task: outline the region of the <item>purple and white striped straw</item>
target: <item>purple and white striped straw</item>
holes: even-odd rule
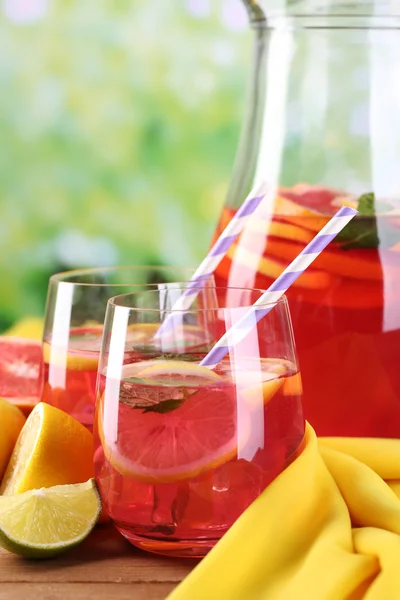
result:
[[[231,348],[244,339],[262,318],[272,310],[280,298],[300,275],[304,272],[326,247],[359,211],[344,205],[330,220],[304,249],[261,296],[243,317],[238,320],[220,339],[199,364],[212,370],[228,353]]]
[[[263,181],[251,191],[237,212],[226,227],[210,250],[195,272],[185,290],[172,307],[171,311],[185,311],[189,309],[203,284],[212,275],[230,247],[242,231],[249,219],[255,212],[266,195],[269,188]],[[163,334],[171,332],[182,320],[182,314],[171,312],[159,328],[154,337],[156,338]]]

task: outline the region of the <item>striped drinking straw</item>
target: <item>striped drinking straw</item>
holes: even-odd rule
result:
[[[217,267],[224,257],[227,251],[242,231],[249,219],[255,212],[266,195],[268,190],[267,185],[263,182],[252,190],[236,213],[210,250],[205,258],[195,272],[185,290],[172,307],[171,311],[185,311],[189,309],[193,301],[200,291],[201,287],[214,272]],[[155,334],[155,339],[163,334],[168,333],[178,324],[182,321],[182,314],[171,312],[164,321]]]
[[[300,275],[301,275],[357,213],[358,211],[344,205],[330,220],[304,249],[261,296],[243,317],[238,320],[220,339],[199,364],[212,370],[228,353],[231,348],[244,339],[260,320],[273,309],[280,298]]]

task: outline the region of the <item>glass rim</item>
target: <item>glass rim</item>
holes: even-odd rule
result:
[[[111,307],[116,310],[125,310],[131,312],[141,312],[175,314],[180,314],[201,313],[219,310],[227,310],[250,309],[255,305],[247,303],[236,306],[220,306],[203,308],[175,309],[171,308],[133,307],[117,303],[118,298],[122,300],[132,296],[136,297],[140,294],[147,294],[161,292],[166,290],[157,290],[145,289],[147,290],[135,291],[118,295],[110,298],[107,302],[107,307]],[[209,288],[200,287],[194,288],[199,290],[208,289],[212,291],[225,290],[232,290],[250,292],[255,292],[259,293],[261,297],[265,290],[259,288],[232,286],[214,286]],[[282,294],[277,300],[271,301],[266,301],[257,305],[260,307],[265,307],[281,305],[289,306],[286,294]]]
[[[189,282],[191,277],[195,271],[195,267],[182,266],[178,265],[171,266],[163,265],[123,265],[119,266],[92,267],[69,270],[56,273],[50,276],[49,283],[63,283],[76,286],[99,287],[115,287],[154,286],[162,284],[161,282],[149,283],[97,283],[81,281],[76,281],[70,280],[70,278],[101,273],[114,272],[143,271],[143,272],[152,270],[165,271],[167,272],[175,269],[184,271],[188,270],[188,280],[175,283],[185,283]]]

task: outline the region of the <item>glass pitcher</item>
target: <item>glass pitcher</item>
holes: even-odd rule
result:
[[[267,288],[342,204],[357,207],[359,214],[290,289],[288,293],[303,377],[305,415],[319,435],[339,435],[385,437],[400,437],[400,5],[383,0],[346,3],[307,0],[291,1],[264,0],[258,1],[245,0],[254,32],[254,54],[251,81],[242,132],[228,195],[215,235],[223,229],[253,185],[264,180],[271,186],[265,214],[253,219],[218,268],[216,283]]]

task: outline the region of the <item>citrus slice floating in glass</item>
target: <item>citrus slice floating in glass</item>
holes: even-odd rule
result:
[[[205,367],[193,363],[174,360],[169,361],[155,361],[150,366],[146,366],[143,370],[138,370],[136,377],[143,380],[147,380],[151,384],[158,384],[171,386],[176,385],[184,385],[203,386],[215,382],[222,381],[222,378],[215,372]]]
[[[288,374],[293,366],[289,361],[283,359],[273,358],[263,358],[243,358],[238,360],[235,366],[235,373],[230,375],[231,379],[236,382],[241,395],[245,400],[248,407],[255,408],[267,404],[271,400],[284,384],[287,379],[286,375]]]
[[[99,517],[101,510],[101,502],[94,478],[84,483],[51,487],[31,490],[17,495],[0,497],[0,545],[10,551],[28,558],[49,558],[70,549],[82,541],[93,529]]]
[[[132,370],[130,365],[125,366],[123,377],[129,376],[129,382],[124,378],[126,399],[119,402],[117,421],[102,417],[103,412],[108,414],[103,396],[99,404],[99,432],[106,457],[119,473],[147,482],[170,482],[191,478],[224,464],[235,456],[239,447],[247,440],[250,434],[250,418],[245,414],[238,423],[235,387],[216,373],[198,365],[182,361],[164,361],[160,360],[141,369],[135,364],[137,384],[131,376]],[[136,403],[141,393],[147,401],[152,393],[157,400],[162,390],[162,400],[148,409],[143,409],[129,401],[129,384]],[[166,389],[173,400],[169,402],[165,395]]]
[[[188,323],[176,323],[172,332],[168,329],[165,331],[161,330],[161,334],[158,338],[157,333],[160,331],[161,323],[136,323],[128,325],[126,341],[126,350],[136,350],[139,354],[143,354],[141,347],[149,344],[152,350],[156,347],[161,348],[164,354],[166,352],[180,354],[190,349],[191,352],[202,352],[206,346],[206,352],[210,341],[210,334],[199,326],[187,324]]]
[[[46,340],[43,344],[43,359],[46,364],[58,365],[73,371],[93,371],[97,370],[103,331],[103,326],[100,325],[96,326],[71,328],[69,334],[68,347],[63,348]]]
[[[159,323],[134,323],[127,326],[127,341],[134,342],[134,343],[149,342],[153,337],[159,327]]]
[[[285,379],[281,377],[270,374],[269,379],[265,379],[257,385],[249,387],[243,390],[242,394],[245,399],[248,406],[252,407],[261,406],[261,401],[264,406],[270,402],[270,401],[280,389],[283,386]]]

